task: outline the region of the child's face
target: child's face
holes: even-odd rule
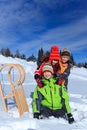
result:
[[[69,60],[70,59],[69,56],[61,56],[61,59],[63,63],[67,63]]]
[[[58,60],[53,60],[52,63],[52,65],[54,65],[58,63]]]
[[[44,78],[46,79],[50,79],[52,77],[52,73],[49,71],[45,71],[43,74]]]

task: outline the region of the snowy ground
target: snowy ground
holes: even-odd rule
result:
[[[49,119],[43,119],[41,120],[33,119],[32,110],[32,93],[34,89],[36,84],[34,79],[33,77],[33,73],[36,68],[36,64],[32,62],[29,62],[29,63],[23,60],[8,58],[6,58],[0,55],[0,63],[1,65],[5,63],[18,63],[24,66],[26,73],[26,78],[24,84],[23,84],[27,101],[29,108],[29,114],[28,112],[24,113],[20,118],[18,111],[16,107],[14,105],[12,108],[11,107],[7,113],[4,111],[2,103],[1,96],[0,97],[0,130],[25,130],[29,129],[29,130],[33,129],[40,130],[87,130],[87,69],[82,68],[78,68],[74,67],[71,71],[71,75],[69,77],[68,91],[70,99],[70,104],[74,118],[75,118],[76,122],[72,124],[67,124],[69,123],[65,120],[60,118],[61,119],[59,119],[52,117]],[[4,87],[3,87],[6,92],[8,91],[7,86],[8,86],[7,81],[4,81],[3,76],[4,72],[0,74],[0,80],[5,83],[3,83]]]

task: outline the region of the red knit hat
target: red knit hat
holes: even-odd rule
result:
[[[54,60],[59,60],[60,58],[60,54],[58,46],[52,46],[50,55],[49,60],[50,62]]]

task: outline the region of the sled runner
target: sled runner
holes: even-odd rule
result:
[[[23,67],[19,64],[5,64],[1,66],[0,65],[0,70],[1,72],[4,68],[8,67],[8,71],[7,76],[8,74],[8,80],[10,84],[11,89],[11,93],[9,94],[5,94],[3,90],[2,84],[0,81],[0,94],[1,92],[2,101],[4,108],[5,111],[8,112],[8,104],[6,102],[7,99],[14,98],[16,105],[18,109],[19,115],[21,116],[24,112],[28,112],[28,110],[29,112],[28,107],[25,95],[24,90],[22,85],[25,79],[25,72]],[[17,81],[15,82],[13,81],[12,76],[12,70],[15,69],[17,73]]]

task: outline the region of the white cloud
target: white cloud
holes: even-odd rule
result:
[[[34,1],[29,3],[29,2],[25,0],[11,0],[13,1],[8,2],[10,1],[0,3],[1,4],[0,9],[0,46],[3,47],[10,46],[15,48],[12,49],[16,50],[21,48],[21,52],[29,54],[30,52],[36,54],[39,48],[40,49],[42,46],[45,50],[49,50],[50,49],[52,45],[57,45],[62,49],[66,47],[70,49],[72,51],[78,51],[83,49],[86,48],[87,44],[87,37],[84,35],[87,34],[87,16],[83,17],[82,17],[76,21],[72,21],[74,22],[72,23],[58,27],[48,30],[47,30],[44,22],[45,22],[44,14],[41,11],[43,4],[47,6],[48,8],[52,8],[55,6],[53,5],[61,7],[68,4],[66,0],[61,1],[57,0],[52,1],[48,0],[32,0]],[[29,40],[25,42],[25,41],[21,43],[20,40],[23,37],[30,37],[30,40]],[[41,33],[38,34],[36,33],[42,31],[45,30],[43,34]],[[37,35],[35,39],[34,37],[34,32],[36,36]],[[74,0],[70,0],[72,1]]]
[[[35,53],[33,54],[37,54],[38,50],[42,47],[45,50],[50,50],[51,46],[56,45],[58,45],[60,49],[66,48],[65,47],[69,49],[73,52],[82,51],[80,50],[86,49],[87,45],[87,37],[85,36],[82,37],[81,35],[83,35],[83,33],[87,33],[87,28],[86,24],[87,20],[87,17],[83,18],[85,19],[81,19],[81,20],[66,26],[61,27],[49,30],[42,35],[40,35],[37,37],[38,38],[31,41],[24,43],[23,45],[19,44],[19,48],[23,48],[25,51],[26,52],[30,51],[33,52]]]
[[[86,17],[80,20],[75,23],[69,24],[66,26],[59,27],[54,29],[50,30],[40,37],[40,38],[42,42],[42,38],[44,43],[47,41],[49,41],[48,43],[52,41],[53,44],[53,41],[55,45],[55,42],[58,43],[61,48],[65,48],[63,47],[66,46],[73,50],[76,49],[81,46],[83,47],[82,49],[86,47],[87,43],[87,37],[85,35],[87,32],[87,25],[86,27],[87,23],[87,17]],[[84,37],[83,35],[84,33]]]

